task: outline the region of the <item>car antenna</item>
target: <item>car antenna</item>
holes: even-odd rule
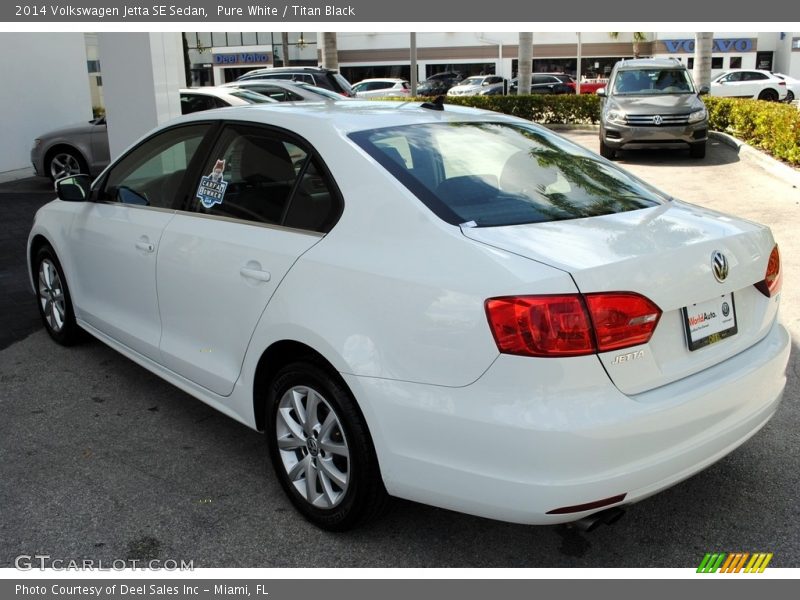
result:
[[[421,104],[421,108],[439,111],[444,111],[444,95],[439,95],[431,102],[425,102]]]

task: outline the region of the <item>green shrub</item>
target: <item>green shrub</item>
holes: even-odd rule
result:
[[[750,99],[722,98],[705,96],[704,100],[709,112],[709,123],[710,129],[728,133],[792,165],[800,165],[800,111],[789,105]]]
[[[466,106],[499,112],[519,117],[539,123],[554,124],[595,124],[599,122],[599,97],[592,95],[538,95],[521,96],[512,95],[504,96],[447,96],[444,103]],[[415,98],[416,101],[430,101],[430,98]]]

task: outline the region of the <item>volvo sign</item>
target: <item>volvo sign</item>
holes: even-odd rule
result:
[[[754,50],[754,40],[749,38],[724,38],[713,40],[713,53],[719,53],[742,52],[749,52]],[[694,53],[695,49],[695,39],[671,39],[669,40],[661,40],[665,46],[667,53]]]

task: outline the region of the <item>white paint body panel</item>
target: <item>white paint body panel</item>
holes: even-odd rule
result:
[[[238,421],[255,428],[254,379],[262,354],[274,343],[289,339],[315,349],[342,375],[361,408],[373,438],[384,482],[393,495],[478,515],[523,523],[553,523],[573,520],[586,514],[548,515],[546,511],[626,493],[626,502],[637,501],[706,467],[752,436],[774,412],[783,391],[790,344],[788,334],[776,319],[777,299],[741,298],[752,317],[753,338],[733,356],[717,356],[699,369],[669,380],[669,363],[655,347],[675,343],[674,325],[666,313],[652,341],[659,373],[648,367],[647,377],[667,377],[661,386],[644,392],[635,379],[605,373],[606,357],[535,359],[499,354],[485,318],[484,300],[510,294],[555,294],[604,289],[627,289],[653,295],[667,312],[708,294],[693,272],[694,284],[680,274],[681,264],[714,240],[733,254],[732,285],[739,291],[763,276],[773,239],[766,228],[681,205],[627,213],[619,218],[554,223],[541,229],[547,242],[526,243],[514,232],[496,232],[493,238],[468,239],[461,229],[437,219],[419,200],[344,136],[351,130],[420,122],[485,119],[486,113],[455,108],[440,112],[351,101],[340,111],[334,103],[288,107],[279,104],[191,115],[183,121],[208,119],[210,115],[283,127],[305,137],[323,157],[346,201],[339,223],[324,237],[149,209],[128,209],[130,221],[109,219],[109,232],[84,233],[84,248],[74,238],[82,229],[73,225],[84,212],[110,210],[104,206],[56,201],[39,210],[28,243],[42,237],[55,248],[65,270],[81,326],[144,367]],[[158,291],[159,311],[145,327],[148,340],[160,329],[160,353],[136,340],[144,301],[138,284],[148,281]],[[129,250],[145,224],[159,233],[157,270]],[[238,271],[252,259],[273,275],[268,282],[250,285]],[[652,244],[663,246],[663,257],[649,276],[641,274],[641,254],[652,254]],[[638,229],[649,217],[665,224],[642,249]],[[117,313],[102,313],[101,295],[112,287]],[[692,246],[684,231],[693,222],[696,232],[708,226],[707,236]],[[96,281],[95,268],[105,269],[109,281]],[[113,257],[121,263],[115,271],[103,262]],[[509,117],[491,115],[492,120],[515,121]]]

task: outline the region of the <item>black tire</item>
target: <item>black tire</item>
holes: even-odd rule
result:
[[[271,462],[281,485],[293,504],[304,517],[322,529],[333,531],[344,531],[365,523],[383,513],[387,507],[389,498],[382,480],[372,440],[363,417],[353,397],[341,380],[316,363],[303,361],[290,364],[279,371],[269,386],[266,402],[266,434]],[[304,415],[311,396],[310,392],[302,400],[305,389],[318,394],[316,416],[308,421],[324,425],[332,412],[337,423],[328,429],[330,437],[325,441],[322,427],[309,436],[297,416],[297,409],[287,408],[293,398],[298,398]],[[323,468],[323,463],[334,466],[338,475],[345,474],[346,486],[337,485],[335,478],[327,478],[327,489],[338,495],[334,503],[323,484],[323,475],[330,472],[330,466]],[[347,448],[347,458],[325,449],[335,446]],[[293,421],[301,436],[293,435],[297,430],[286,426],[287,419]],[[314,474],[310,493],[307,476],[310,472]],[[315,506],[306,497],[313,494],[319,504]],[[313,464],[312,470],[302,465]],[[282,449],[278,445],[279,436],[282,441]],[[294,480],[290,476],[290,472],[296,472]],[[297,445],[304,440],[306,445]]]
[[[690,157],[697,159],[703,159],[706,155],[706,142],[694,143],[690,145]]]
[[[608,145],[601,139],[600,142],[600,154],[605,158],[611,160],[615,158],[616,154],[616,150]]]
[[[794,100],[794,95],[792,91],[788,89],[787,94],[785,101],[788,103],[792,103]]]
[[[82,155],[76,150],[72,148],[61,146],[53,149],[49,151],[45,162],[45,173],[54,181],[66,177],[82,174],[89,174],[88,166]]]
[[[776,91],[770,88],[762,90],[758,97],[759,100],[769,101],[771,102],[778,101],[780,95]]]
[[[35,255],[33,263],[33,276],[37,292],[37,304],[44,327],[52,339],[63,346],[71,346],[85,339],[85,335],[76,322],[71,297],[62,266],[51,247],[46,245],[40,248]],[[60,305],[60,310],[54,305]]]

